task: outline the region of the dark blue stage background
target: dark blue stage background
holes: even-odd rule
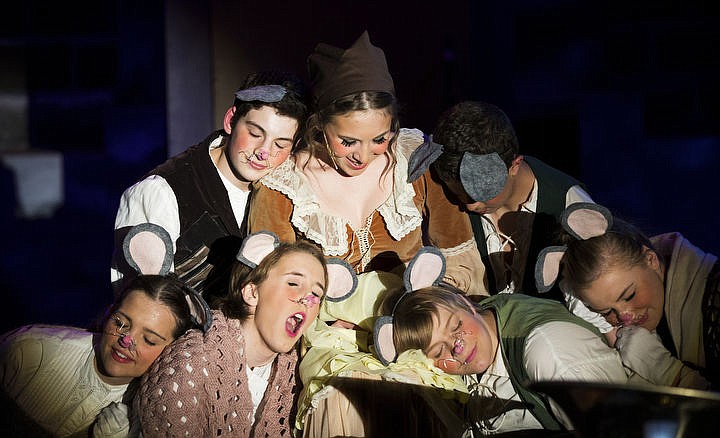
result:
[[[720,21],[702,1],[610,1],[594,8],[579,0],[449,1],[421,7],[417,2],[369,2],[281,1],[266,5],[214,0],[206,3],[202,29],[208,29],[229,8],[244,21],[237,24],[236,56],[253,69],[284,67],[304,73],[303,59],[319,41],[346,46],[366,28],[374,43],[385,49],[403,107],[403,125],[430,131],[438,114],[448,105],[464,99],[488,100],[503,108],[515,123],[523,150],[585,181],[594,198],[651,233],[680,230],[698,246],[720,255],[718,176],[720,169]],[[0,21],[0,221],[4,236],[0,245],[0,288],[4,302],[0,331],[31,322],[87,325],[110,300],[109,272],[114,216],[121,191],[168,155],[166,7],[170,2],[151,1],[59,2],[28,0],[4,4]],[[60,194],[55,210],[23,215],[21,207],[36,191],[21,193],[20,187],[39,172],[19,174],[9,162],[39,151],[61,160],[44,184]],[[25,127],[14,122],[19,94],[26,99]],[[23,132],[28,147],[23,149],[4,132]],[[208,75],[222,78],[221,62],[215,61]],[[189,22],[181,31],[191,34],[195,27]],[[188,140],[188,145],[201,139],[204,133]]]

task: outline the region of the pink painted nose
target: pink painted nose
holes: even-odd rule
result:
[[[132,338],[128,335],[125,335],[121,337],[120,336],[119,343],[123,348],[128,348],[132,346],[133,342]]]
[[[625,324],[629,323],[633,321],[633,314],[628,312],[626,312],[620,314],[620,318],[623,324]]]
[[[464,348],[464,341],[461,337],[460,339],[456,339],[453,346],[453,353],[455,354],[461,354]]]
[[[269,156],[269,152],[265,150],[259,150],[258,152],[257,150],[255,155],[261,160],[267,160]]]

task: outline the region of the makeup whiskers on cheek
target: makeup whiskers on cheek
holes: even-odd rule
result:
[[[274,160],[280,153],[271,154],[267,151],[261,150],[251,154],[245,151],[241,151],[238,153],[243,159],[240,161],[244,164],[247,164],[251,162],[253,157],[255,156],[256,162],[265,163],[267,168],[270,169],[277,167]]]
[[[308,309],[312,308],[320,302],[320,298],[313,294],[308,294],[306,296],[296,300],[289,298],[288,299],[293,302],[298,304],[303,305]]]

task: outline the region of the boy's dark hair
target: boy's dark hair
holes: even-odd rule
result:
[[[485,102],[475,101],[465,101],[457,104],[448,109],[440,116],[433,135],[433,141],[443,146],[443,152],[440,156],[431,166],[443,181],[460,182],[459,174],[460,161],[464,152],[479,154],[498,153],[508,168],[519,151],[519,144],[512,124],[509,118],[499,107]]]
[[[245,101],[235,98],[233,104],[236,110],[231,122],[234,128],[240,118],[245,116],[251,109],[257,109],[267,106],[274,107],[279,115],[293,118],[298,121],[298,129],[295,141],[303,130],[304,123],[308,114],[308,108],[309,90],[306,84],[294,73],[282,71],[264,71],[250,74],[237,91],[257,86],[266,85],[280,85],[286,88],[287,92],[283,98],[277,102]]]

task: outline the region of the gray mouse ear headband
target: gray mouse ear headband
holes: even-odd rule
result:
[[[584,240],[603,235],[612,227],[613,221],[612,213],[605,207],[595,203],[580,202],[569,205],[561,214],[560,221],[564,229],[577,240]],[[558,279],[560,263],[567,249],[566,245],[560,246],[550,246],[545,248],[539,253],[535,268],[535,281],[538,292],[544,293],[550,290]]]
[[[412,153],[408,161],[408,173],[407,182],[412,183],[423,175],[434,161],[443,153],[443,145],[433,142],[433,136],[429,135],[426,141],[416,148]]]
[[[280,242],[278,236],[272,232],[268,231],[260,231],[248,235],[244,240],[238,253],[236,256],[237,260],[251,268],[255,268],[266,256],[279,246]]]
[[[328,284],[326,285],[325,296],[327,300],[335,302],[343,301],[350,297],[356,290],[358,283],[357,277],[353,269],[348,263],[341,259],[337,258],[327,258],[326,263],[328,275]],[[236,257],[240,262],[254,269],[270,253],[279,246],[280,242],[277,235],[269,231],[261,231],[248,235],[245,239]]]
[[[173,247],[172,240],[168,232],[161,226],[151,223],[141,223],[130,228],[123,241],[123,254],[130,267],[140,274],[146,274],[165,275],[169,273],[172,265],[173,257]]]
[[[421,288],[438,285],[442,281],[446,268],[446,260],[438,248],[430,246],[425,246],[419,250],[408,265],[404,273],[404,292],[397,300],[389,316],[385,315],[378,318],[374,325],[374,344],[377,356],[385,366],[396,360],[397,354],[393,339],[393,317],[398,304],[408,295]]]
[[[345,261],[339,258],[327,258],[326,263],[328,274],[328,284],[326,288],[325,299],[332,302],[340,302],[349,298],[356,291],[358,284],[358,279],[352,266]]]
[[[459,174],[460,181],[465,191],[474,201],[485,202],[498,196],[504,188],[508,178],[508,168],[505,163],[497,152],[486,154],[476,154],[468,152],[464,152],[460,161]]]
[[[281,101],[288,91],[283,85],[271,84],[273,85],[261,85],[239,90],[235,92],[235,97],[239,100],[245,102],[258,101],[266,103],[273,103]]]
[[[173,245],[169,233],[161,226],[151,223],[142,223],[131,227],[123,242],[123,252],[126,260],[130,266],[140,274],[149,275],[169,275],[173,259]],[[178,279],[181,283],[192,321],[205,332],[209,329],[212,322],[212,316],[208,304],[196,290]]]

